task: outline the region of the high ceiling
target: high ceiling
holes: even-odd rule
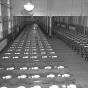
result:
[[[87,11],[88,7],[88,0],[77,0],[73,0],[73,4],[72,5],[72,0],[32,0],[32,2],[35,6],[34,10],[33,8],[34,16],[44,16],[48,15],[63,16],[70,16],[71,14],[75,16],[77,16],[81,15],[82,12],[82,15],[88,15],[88,9]],[[31,0],[11,0],[13,11],[12,9],[12,14],[15,16],[25,16],[23,15],[28,16],[29,14],[23,7],[23,5],[27,3],[27,2]],[[83,3],[81,2],[83,1]]]

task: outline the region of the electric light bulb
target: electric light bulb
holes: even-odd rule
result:
[[[32,78],[39,78],[41,76],[39,75],[36,75],[32,76]]]
[[[41,86],[37,85],[32,88],[41,88]]]
[[[71,75],[67,74],[63,74],[62,77],[69,77]]]
[[[8,88],[6,87],[0,87],[1,88]]]
[[[66,88],[66,85],[62,85],[62,88]]]
[[[13,76],[8,75],[7,76],[3,76],[3,79],[9,79]]]
[[[49,66],[45,67],[45,69],[52,69],[50,68],[52,67]]]
[[[38,67],[34,67],[31,69],[37,70],[40,68]]]
[[[59,77],[62,75],[58,74],[58,78]]]
[[[59,88],[59,86],[57,85],[53,85],[48,88]]]
[[[51,75],[47,75],[47,78],[51,77],[49,78],[54,78],[56,76],[53,74],[49,74]]]
[[[11,68],[7,68],[6,70],[14,70],[14,67],[9,67]]]
[[[22,75],[17,77],[20,79],[21,78],[23,78],[23,79],[27,77],[26,75]]]
[[[76,85],[72,84],[71,83],[68,87],[67,85],[67,88],[77,88]]]
[[[20,88],[27,88],[23,86],[22,86],[17,87]]]
[[[19,69],[21,70],[27,70],[27,67],[23,67],[21,68]]]
[[[63,66],[60,66],[56,68],[61,69],[65,67]]]

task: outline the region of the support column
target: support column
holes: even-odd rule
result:
[[[49,36],[51,39],[52,33],[52,16],[50,16],[49,25]]]
[[[47,3],[47,26],[46,33],[48,34],[49,22],[49,10],[48,12],[49,8],[49,5],[48,7],[49,3],[49,0],[47,0],[46,5]]]
[[[53,1],[51,0],[49,0],[49,5],[50,3],[49,10],[50,8],[49,19],[49,36],[51,39],[52,33],[52,5]]]
[[[86,32],[87,20],[88,19],[86,15],[84,18],[85,22],[84,20],[84,35],[86,34],[85,31]]]
[[[48,15],[47,17],[47,35],[48,33]]]

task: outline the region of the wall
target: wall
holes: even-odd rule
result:
[[[88,17],[88,16],[53,16],[53,26],[57,26],[63,28],[71,30],[78,32],[82,34],[84,34],[88,35],[88,19],[87,21]]]
[[[34,16],[46,16],[48,14],[49,16],[50,10],[50,5],[52,10],[52,15],[55,16],[70,16],[71,14],[71,7],[72,9],[72,13],[74,16],[78,16],[81,15],[81,6],[82,0],[73,0],[73,9],[72,6],[72,0],[32,0],[32,2],[35,6],[34,11],[33,9],[34,13]],[[27,3],[29,0],[11,0],[13,9],[12,14],[16,16],[28,15],[28,13],[24,10],[23,5]],[[82,10],[82,14],[88,16],[88,9],[87,11],[88,7],[88,0],[83,0]],[[25,14],[22,14],[23,13]]]
[[[13,26],[11,27],[11,33],[7,33],[7,32],[5,32],[3,33],[4,36],[3,36],[3,38],[0,40],[0,51],[2,51],[3,48],[6,47],[8,44],[11,43],[21,32],[25,27],[26,25],[25,17],[17,16],[17,17],[15,16],[13,17]],[[7,26],[4,24],[4,26]],[[8,28],[7,28],[8,29]],[[7,31],[8,31],[8,30]]]
[[[32,2],[35,6],[34,10],[33,8],[34,16],[40,16],[41,18],[41,16],[44,18],[40,19],[40,22],[43,27],[44,30],[45,28],[45,31],[50,31],[48,30],[49,28],[49,21],[50,23],[49,17],[46,17],[51,15],[54,16],[62,16],[64,17],[60,17],[60,23],[63,27],[63,24],[67,24],[65,23],[69,24],[70,27],[65,26],[67,27],[65,28],[74,29],[73,26],[76,26],[75,29],[76,31],[87,34],[88,36],[88,9],[87,11],[88,7],[88,0],[83,0],[82,10],[81,7],[82,0],[73,0],[73,8],[72,5],[72,0],[32,0]],[[6,39],[7,37],[8,36],[8,38],[12,38],[9,35],[12,35],[13,38],[14,37],[17,35],[17,30],[18,28],[22,28],[21,25],[23,25],[25,21],[26,20],[22,18],[24,17],[13,17],[16,16],[30,16],[28,12],[24,9],[23,5],[27,3],[30,0],[11,0],[11,8],[12,6],[11,13],[11,17],[12,15],[11,19],[12,23],[11,24],[11,30],[9,34],[9,30],[6,23],[5,25],[4,23],[3,31],[6,30],[8,31],[2,33],[4,34],[1,35],[1,31],[0,33],[0,37],[1,36],[3,36],[3,38],[4,39],[0,40],[1,42],[4,41],[5,37]],[[80,21],[80,17],[82,11],[83,18],[85,16],[86,17],[85,22],[83,22],[85,21],[81,19],[81,21]],[[68,17],[70,18],[66,17],[68,18],[65,18],[71,20],[67,23],[68,22],[64,22],[69,20],[65,20],[63,18],[67,16],[70,16]],[[80,22],[82,22],[83,23],[85,24],[83,25],[79,23],[78,25],[77,22],[78,18]],[[4,13],[7,11],[1,10],[3,14]],[[1,0],[2,2],[4,1],[8,1],[6,0]],[[71,15],[72,13],[73,17],[70,17]],[[6,19],[4,15],[5,20],[3,21],[7,20]],[[57,19],[55,20],[59,20],[59,18]],[[75,20],[75,21],[72,20],[76,19]],[[7,42],[8,42],[8,40],[7,38]],[[68,23],[70,23],[71,21],[71,24]],[[30,19],[29,20],[30,22]],[[75,25],[74,24],[75,22]]]

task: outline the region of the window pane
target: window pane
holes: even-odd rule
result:
[[[2,23],[0,23],[0,40],[3,36],[2,35]]]
[[[2,16],[1,7],[1,3],[0,5],[0,40],[2,37]],[[0,0],[0,4],[1,2],[1,0]]]
[[[7,4],[10,4],[10,0],[7,0]]]
[[[7,16],[7,8],[3,5],[1,5],[2,11],[1,9],[2,13],[2,16]]]

